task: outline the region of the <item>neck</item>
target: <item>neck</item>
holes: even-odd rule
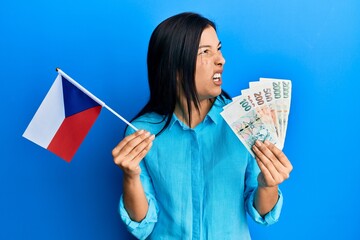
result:
[[[215,99],[206,99],[199,102],[199,109],[196,109],[195,105],[191,102],[191,122],[190,119],[188,108],[186,101],[186,100],[182,99],[182,101],[178,101],[175,107],[175,108],[174,112],[178,119],[180,120],[188,126],[192,128],[195,128],[198,124],[202,122],[210,110],[213,104],[214,100]]]

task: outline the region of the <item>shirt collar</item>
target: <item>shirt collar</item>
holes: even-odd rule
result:
[[[205,117],[203,123],[205,123],[208,119],[215,123],[216,124],[220,121],[222,117],[221,117],[220,113],[223,109],[223,107],[225,104],[225,102],[217,97],[214,102],[213,105],[208,113]],[[184,128],[185,129],[189,129],[189,127],[185,124],[179,120],[175,113],[173,113],[172,118],[169,125],[169,128],[170,130],[175,123],[176,122],[178,122],[180,126]]]
[[[220,121],[222,117],[221,118],[220,112],[224,109],[222,108],[224,105],[220,99],[219,101],[219,97],[217,97],[214,103],[206,117],[207,117],[213,121],[216,124]]]
[[[176,122],[178,122],[179,125],[183,127],[185,124],[182,123],[177,117],[175,113],[173,113],[172,116],[169,126],[170,131],[171,129]]]

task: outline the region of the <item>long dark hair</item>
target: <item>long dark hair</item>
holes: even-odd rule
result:
[[[216,30],[214,22],[195,13],[187,12],[175,15],[161,22],[155,29],[152,34],[149,42],[147,59],[148,73],[148,80],[150,91],[150,99],[141,111],[136,115],[134,119],[146,113],[155,112],[164,116],[162,122],[166,120],[165,125],[157,135],[161,134],[169,125],[178,99],[179,87],[182,87],[187,103],[189,119],[189,123],[191,126],[191,103],[194,103],[195,108],[199,111],[199,102],[195,84],[195,74],[197,53],[201,35],[204,29],[208,27],[212,27]],[[223,91],[220,97],[230,98],[228,94]]]

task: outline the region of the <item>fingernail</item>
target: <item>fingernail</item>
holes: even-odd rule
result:
[[[146,137],[150,136],[150,132],[146,132],[145,134],[145,138]]]
[[[268,146],[270,145],[270,142],[267,140],[263,143]]]
[[[150,136],[150,140],[154,140],[155,139],[155,135],[154,134]]]
[[[258,140],[256,140],[255,145],[257,146],[261,146],[261,142]]]

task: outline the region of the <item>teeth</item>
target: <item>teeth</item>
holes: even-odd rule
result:
[[[217,79],[216,78],[218,79],[221,78],[221,74],[219,73],[215,73],[213,77],[213,79]]]

